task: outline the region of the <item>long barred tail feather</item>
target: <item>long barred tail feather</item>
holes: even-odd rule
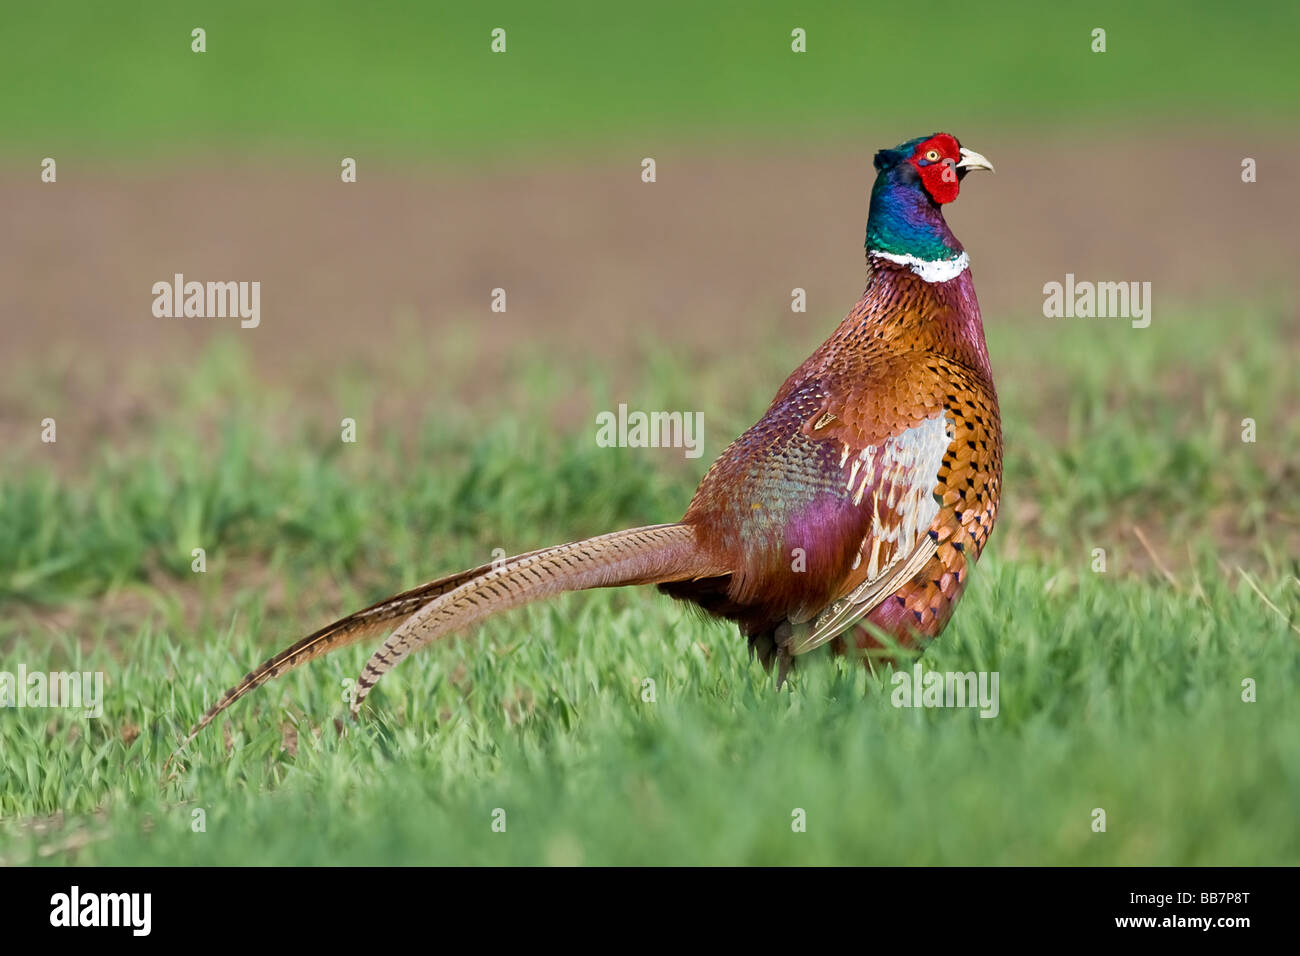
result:
[[[625,585],[660,583],[723,575],[731,570],[702,555],[690,526],[675,524],[638,528],[518,555],[509,559],[440,578],[383,600],[316,631],[265,661],[229,690],[196,723],[164,764],[164,774],[185,746],[234,703],[263,684],[322,655],[357,642],[399,624],[397,630],[365,666],[352,707],[353,715],[380,676],[413,650],[426,643],[503,610],[566,591]]]
[[[241,698],[263,684],[320,656],[381,632],[414,613],[432,601],[474,579],[491,572],[496,565],[489,564],[434,580],[385,599],[323,627],[270,658],[244,676],[242,680],[223,695],[191,729],[164,765],[164,774],[181,750],[218,716]],[[511,560],[528,557],[539,552],[531,552]]]
[[[678,523],[631,529],[559,546],[514,559],[441,595],[405,620],[367,662],[358,681],[351,711],[355,718],[363,700],[379,679],[411,652],[432,641],[465,628],[493,614],[563,592],[594,588],[690,580],[727,574],[730,569],[702,553],[692,527]]]

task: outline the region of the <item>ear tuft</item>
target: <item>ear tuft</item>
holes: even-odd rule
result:
[[[875,154],[874,161],[874,166],[877,171],[881,171],[895,166],[903,157],[901,153],[894,149],[882,149]]]

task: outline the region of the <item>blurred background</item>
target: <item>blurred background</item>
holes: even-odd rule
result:
[[[999,169],[951,211],[954,227],[975,256],[984,311],[998,328],[1038,312],[1042,283],[1066,274],[1152,281],[1163,306],[1278,293],[1294,274],[1287,188],[1296,175],[1297,76],[1287,46],[1297,18],[1293,3],[1255,4],[1250,17],[1225,18],[1213,3],[1093,4],[1063,12],[1032,4],[816,4],[668,4],[614,14],[601,4],[500,4],[471,13],[450,4],[384,4],[364,10],[340,4],[54,4],[11,14],[3,40],[3,196],[12,244],[3,257],[5,357],[47,367],[55,356],[153,360],[229,339],[281,371],[364,358],[383,363],[404,320],[422,334],[430,363],[450,332],[483,333],[494,353],[516,343],[636,363],[641,338],[725,357],[780,325],[795,358],[853,304],[862,278],[861,243],[873,151],[921,133],[947,129],[995,159]],[[150,283],[176,273],[261,280],[267,319],[255,334],[238,335],[225,323],[152,320]],[[1115,323],[1096,325],[1099,350],[1132,337]],[[809,314],[789,316],[790,287],[808,289]],[[38,162],[48,155],[59,163],[56,189],[41,182]],[[342,157],[356,158],[360,176],[352,189],[339,182]],[[1259,181],[1247,188],[1239,176],[1243,156],[1259,160]],[[488,313],[489,290],[507,287],[509,312]],[[507,52],[489,51],[492,28],[507,29]],[[206,29],[207,53],[191,52],[190,29]],[[791,53],[791,28],[806,30],[807,53]],[[640,161],[658,163],[658,182],[642,184]],[[1106,29],[1106,52],[1091,52],[1095,27]]]
[[[1242,375],[1241,337],[1269,322],[1263,355],[1279,363],[1295,354],[1293,199],[1300,84],[1287,47],[1298,17],[1293,3],[1254,4],[1250,17],[1225,17],[1213,3],[1096,4],[1056,11],[1037,5],[685,4],[614,13],[601,4],[500,4],[478,12],[451,5],[236,4],[52,4],[11,14],[3,38],[0,202],[10,227],[1,266],[0,360],[5,368],[0,427],[5,452],[75,467],[106,438],[148,433],[174,390],[159,379],[193,376],[216,350],[282,390],[295,418],[334,419],[348,373],[382,381],[402,367],[415,377],[375,397],[374,429],[395,432],[427,413],[454,420],[482,401],[544,427],[587,422],[614,397],[648,408],[638,389],[656,353],[712,376],[738,374],[745,392],[705,408],[699,382],[673,406],[708,411],[711,455],[756,415],[784,376],[833,328],[861,291],[863,230],[873,151],[918,134],[948,129],[996,161],[998,174],[975,182],[948,216],[971,253],[1005,402],[1028,390],[1035,428],[1060,439],[1079,390],[1066,387],[1063,366],[1084,356],[1103,377],[1138,351],[1195,350],[1203,368],[1165,361],[1189,429],[1206,428],[1205,374]],[[1043,285],[1069,273],[1080,279],[1152,282],[1154,327],[1138,331],[1117,320],[1043,319]],[[153,317],[151,286],[178,273],[193,279],[261,281],[262,324]],[[1222,411],[1267,421],[1273,453],[1290,415],[1274,400]],[[551,394],[523,388],[511,361],[528,359],[563,378]],[[1115,376],[1096,401],[1137,413]],[[41,448],[35,413],[59,422],[58,445]],[[808,312],[790,312],[792,288],[807,290]],[[358,182],[340,182],[343,158],[357,160]],[[490,312],[492,288],[507,290],[507,312]],[[1257,160],[1258,182],[1241,182],[1243,158]],[[57,161],[57,183],[41,182],[43,158]],[[491,52],[491,30],[506,29],[506,53]],[[657,183],[641,182],[643,158],[656,160]],[[806,30],[807,53],[792,53],[792,29]],[[619,383],[619,396],[597,394],[600,375]],[[193,28],[206,30],[206,53],[191,51]],[[1093,52],[1095,28],[1105,29],[1105,53]]]
[[[107,731],[132,767],[175,739],[157,696],[187,692],[177,724],[295,630],[452,568],[615,527],[676,519],[709,460],[760,414],[777,387],[855,303],[864,281],[863,238],[874,151],[929,132],[949,131],[996,163],[997,175],[969,179],[947,219],[971,255],[1005,420],[1008,480],[992,562],[1036,577],[1035,595],[1087,578],[1097,547],[1136,589],[1154,582],[1195,606],[1215,576],[1293,642],[1300,554],[1296,188],[1300,173],[1300,6],[1279,0],[1230,11],[1215,3],[768,3],[541,4],[145,3],[46,3],[7,9],[0,49],[0,543],[0,649],[54,661],[88,655],[141,671]],[[685,461],[679,450],[597,450],[594,415],[619,404],[705,413],[705,458]],[[153,317],[151,286],[173,277],[261,282],[261,323]],[[1152,323],[1043,317],[1043,285],[1077,279],[1152,283]],[[42,765],[43,756],[0,801],[12,817],[103,807],[110,783],[84,787]],[[1136,844],[1126,861],[1196,859],[1193,837]],[[169,641],[199,659],[151,672],[148,659]],[[572,846],[559,836],[537,858],[564,863]],[[342,418],[357,421],[358,444],[339,443]],[[488,710],[510,720],[513,685]],[[192,548],[202,546],[208,573],[191,574]],[[807,312],[791,312],[792,289],[806,289]],[[57,421],[57,443],[41,442],[44,418]],[[340,181],[343,159],[356,159],[356,183]],[[494,288],[507,290],[507,311],[491,311]],[[56,160],[57,182],[41,181],[44,158]],[[805,30],[807,52],[792,52],[792,30]],[[1256,161],[1257,182],[1242,182],[1244,159]],[[493,29],[505,30],[505,53],[491,51]],[[655,160],[656,182],[642,182],[643,159]]]

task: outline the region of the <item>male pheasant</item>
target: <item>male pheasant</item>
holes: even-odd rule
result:
[[[862,297],[828,340],[786,380],[761,420],[730,445],[707,472],[681,522],[631,529],[536,551],[429,582],[339,620],[272,657],[225,694],[198,722],[185,743],[249,690],[326,652],[398,625],[365,666],[351,707],[354,716],[374,684],[411,651],[495,613],[564,591],[647,583],[738,625],[766,667],[777,660],[782,681],[793,659],[833,639],[850,638],[862,648],[876,646],[873,628],[904,646],[938,635],[946,624],[996,520],[1001,480],[1001,432],[998,406],[967,254],[946,224],[941,207],[955,199],[966,172],[994,167],[951,135],[938,132],[877,153],[866,235],[868,278]]]

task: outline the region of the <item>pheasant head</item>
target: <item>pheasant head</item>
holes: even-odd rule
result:
[[[965,175],[974,170],[993,170],[992,164],[980,154],[964,147],[951,134],[938,133],[910,140],[894,148],[877,151],[874,162],[877,173],[871,196],[866,238],[866,251],[911,264],[950,260],[962,255],[963,248],[944,221],[942,206],[955,200]]]

